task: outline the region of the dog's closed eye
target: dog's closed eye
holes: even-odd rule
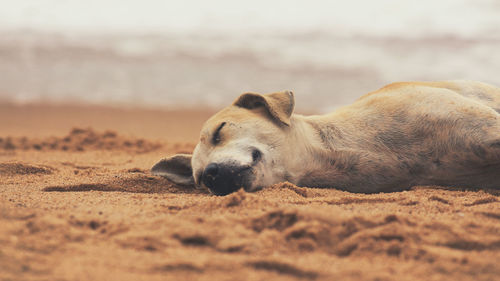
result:
[[[224,122],[220,124],[213,134],[212,139],[212,143],[213,145],[217,145],[221,141],[220,134],[221,129],[226,125],[226,122]]]

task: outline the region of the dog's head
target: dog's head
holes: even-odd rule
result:
[[[285,146],[287,135],[283,130],[288,130],[294,106],[293,92],[288,91],[264,95],[249,92],[242,95],[230,106],[222,110],[213,116],[204,124],[200,136],[200,140],[192,155],[186,154],[180,154],[161,160],[152,169],[152,174],[164,176],[176,184],[187,185],[205,186],[213,193],[217,195],[225,195],[243,188],[247,191],[253,191],[286,179],[286,172],[283,168],[283,162],[288,158],[285,151],[281,151]]]

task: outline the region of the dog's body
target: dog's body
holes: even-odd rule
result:
[[[206,185],[213,193],[221,195],[230,193],[242,187],[250,191],[284,181],[307,187],[332,187],[354,192],[382,192],[403,190],[416,185],[437,185],[457,187],[500,188],[500,89],[483,83],[467,81],[452,81],[448,82],[409,82],[392,84],[362,97],[352,104],[327,115],[315,116],[292,115],[294,101],[292,92],[285,92],[263,95],[248,93],[239,97],[232,106],[225,108],[207,121],[202,129],[200,141],[192,155],[178,155],[161,161],[152,169],[153,173],[164,176],[180,184]]]

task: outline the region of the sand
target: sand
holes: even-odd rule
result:
[[[333,189],[301,188],[288,183],[279,184],[254,193],[239,192],[223,197],[213,196],[205,190],[175,186],[165,179],[150,175],[149,168],[160,158],[176,153],[192,151],[203,120],[211,114],[206,110],[189,110],[163,111],[80,106],[28,105],[22,106],[3,104],[0,110],[0,280],[379,280],[500,280],[500,190],[458,190],[435,187],[416,187],[409,191],[367,195],[344,192]]]

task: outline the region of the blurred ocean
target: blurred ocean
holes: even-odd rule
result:
[[[220,107],[228,104],[242,92],[253,91],[265,93],[286,89],[295,91],[298,110],[325,112],[353,101],[361,95],[393,81],[469,79],[500,85],[500,2],[492,0],[434,1],[350,1],[348,6],[339,1],[258,1],[242,5],[237,1],[186,1],[182,3],[156,0],[142,1],[135,0],[81,1],[45,0],[17,2],[0,0],[0,100],[21,103],[30,102],[81,103],[163,107]]]

